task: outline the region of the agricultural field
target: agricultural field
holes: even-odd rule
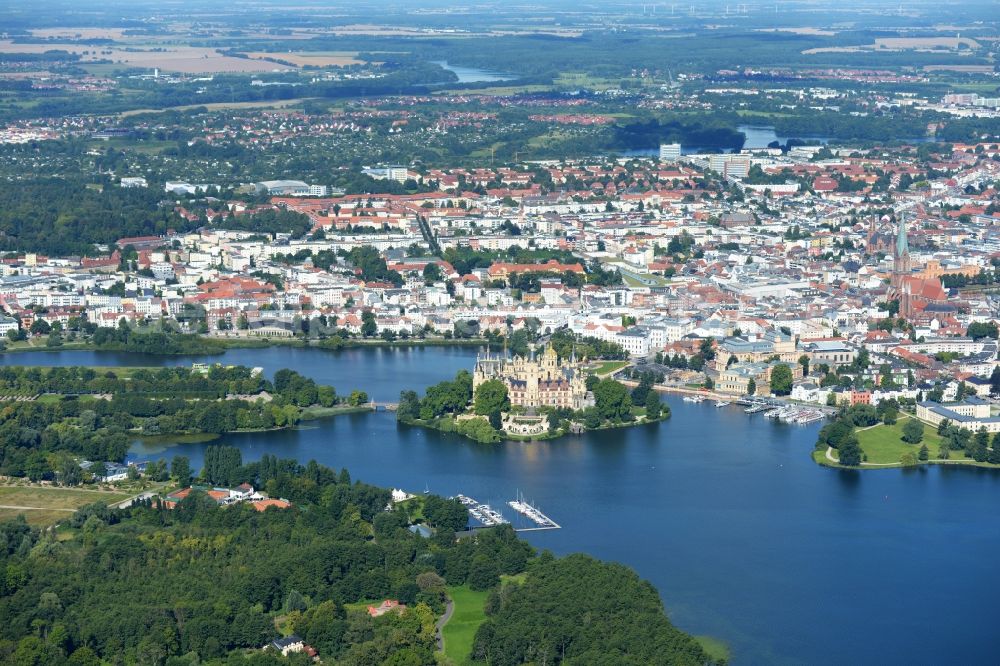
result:
[[[311,66],[320,67],[341,67],[364,64],[364,61],[357,58],[358,52],[323,52],[309,53],[295,52],[291,53],[279,52],[265,52],[257,51],[245,54],[251,59],[287,62],[299,67]]]
[[[36,486],[0,486],[0,522],[13,519],[20,514],[24,515],[29,524],[38,526],[51,524],[65,519],[82,506],[100,501],[110,504],[120,502],[131,497],[130,493],[71,488]]]
[[[10,40],[0,40],[0,53],[31,54],[40,54],[50,50],[64,50],[70,53],[80,54],[83,63],[101,60],[109,60],[119,66],[151,69],[158,68],[163,71],[192,74],[205,73],[250,73],[269,72],[283,67],[271,62],[222,55],[216,49],[204,47],[180,46],[161,47],[157,46],[119,48],[76,43],[47,42],[43,43],[16,43]]]

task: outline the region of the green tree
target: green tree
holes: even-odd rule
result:
[[[416,392],[411,390],[401,392],[396,414],[397,421],[405,423],[420,418],[420,401]]]
[[[756,381],[752,377],[748,382],[747,387],[746,394],[751,396],[756,395],[757,389]]]
[[[622,384],[610,378],[606,378],[598,382],[594,389],[595,405],[598,413],[602,420],[622,421],[630,416],[632,404],[628,389]]]
[[[659,394],[655,390],[651,390],[646,394],[645,406],[647,419],[652,420],[660,418],[661,414],[662,406]]]
[[[847,466],[859,466],[862,461],[862,451],[856,436],[852,433],[842,441],[838,449],[838,455],[840,464]]]
[[[482,383],[475,389],[474,404],[474,410],[476,414],[487,416],[500,412],[509,410],[510,406],[510,402],[506,385],[501,380],[493,379]]]
[[[984,426],[978,430],[974,436],[970,453],[974,460],[978,462],[986,462],[989,456],[988,447],[990,441],[989,434]]]
[[[927,461],[929,458],[929,448],[924,443],[919,450],[918,455],[918,459],[921,461]]]
[[[998,433],[993,436],[991,447],[988,458],[988,462],[995,464],[1000,464],[1000,433]]]
[[[783,396],[791,393],[793,381],[793,374],[791,368],[787,365],[782,363],[774,366],[771,372],[770,383],[771,392],[775,395]]]
[[[481,591],[490,589],[499,584],[499,569],[495,560],[484,554],[479,554],[474,556],[471,562],[468,580],[469,587],[473,590]]]
[[[361,334],[365,337],[372,337],[376,335],[377,331],[377,325],[374,313],[370,310],[365,310],[362,314],[362,319]]]
[[[918,444],[923,440],[924,434],[924,424],[913,418],[906,420],[902,428],[902,441],[912,444]]]
[[[185,487],[191,484],[192,473],[189,458],[185,456],[176,455],[172,458],[171,465],[171,475],[177,482],[180,486]]]

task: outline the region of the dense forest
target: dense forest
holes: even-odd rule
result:
[[[259,665],[309,663],[307,656],[259,650],[278,636],[296,632],[329,664],[435,665],[435,619],[444,611],[446,586],[466,584],[479,591],[500,587],[500,576],[527,573],[524,583],[507,586],[489,601],[489,620],[476,638],[477,655],[487,663],[608,663],[711,664],[696,642],[669,624],[654,589],[626,568],[576,556],[558,560],[547,554],[540,557],[507,526],[458,540],[444,519],[430,539],[410,532],[407,502],[386,510],[390,492],[351,480],[346,471],[270,458],[243,468],[256,486],[279,492],[294,504],[290,509],[259,512],[244,504],[222,507],[197,490],[169,510],[149,499],[123,511],[98,504],[84,507],[57,531],[32,529],[22,519],[0,525],[0,640],[0,661],[15,664],[97,664],[101,663]],[[364,609],[367,602],[396,598],[407,607],[373,619]],[[426,504],[458,505],[457,501],[428,497]]]
[[[496,666],[512,666],[525,663],[561,663],[639,665],[666,663],[678,665],[705,663],[705,655],[697,641],[673,626],[666,617],[658,592],[624,565],[602,563],[586,555],[578,554],[558,560],[546,553],[530,563],[526,583],[496,588],[487,602],[488,618],[475,635],[474,658]],[[620,605],[620,599],[630,599],[628,606]]]
[[[250,215],[233,215],[215,222],[213,226],[221,229],[246,231],[275,234],[288,234],[293,238],[301,238],[310,230],[312,224],[308,216],[294,211],[278,210],[264,210]]]
[[[70,486],[83,480],[78,458],[104,462],[124,460],[131,439],[138,434],[208,433],[217,434],[238,430],[289,427],[301,420],[305,408],[315,405],[328,408],[343,402],[361,403],[368,398],[359,392],[340,398],[333,387],[319,385],[291,370],[279,370],[272,383],[244,367],[213,366],[205,375],[190,368],[137,369],[128,373],[82,367],[8,367],[0,368],[0,425],[0,473],[37,480],[57,480]],[[47,399],[12,400],[37,395]]]
[[[60,256],[97,254],[94,244],[110,244],[123,237],[165,234],[168,229],[187,231],[197,226],[174,214],[171,208],[159,206],[163,194],[148,188],[92,187],[78,180],[58,178],[40,178],[21,181],[0,180],[0,250],[36,252]]]

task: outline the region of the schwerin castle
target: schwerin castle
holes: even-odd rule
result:
[[[506,384],[511,405],[526,408],[553,407],[577,410],[592,406],[594,402],[586,387],[585,374],[581,369],[581,364],[574,358],[561,362],[555,350],[550,345],[537,360],[533,351],[529,357],[516,356],[512,358],[490,355],[478,355],[473,378],[474,391],[482,382],[497,379]]]

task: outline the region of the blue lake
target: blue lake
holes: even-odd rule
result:
[[[432,63],[440,66],[444,69],[452,72],[456,74],[458,83],[468,83],[495,82],[511,80],[517,78],[510,74],[477,68],[450,65],[447,61],[432,61]]]
[[[853,472],[820,468],[809,458],[818,426],[787,426],[731,408],[669,400],[674,416],[667,423],[533,444],[478,445],[457,437],[397,425],[391,413],[349,415],[320,421],[298,430],[225,436],[222,441],[240,447],[247,461],[267,453],[348,468],[354,477],[376,484],[449,495],[461,492],[503,508],[519,489],[564,527],[560,530],[524,534],[535,545],[561,554],[579,551],[628,564],[658,587],[674,623],[691,633],[713,635],[731,645],[734,664],[984,664],[996,662],[1000,535],[1000,474],[980,469],[934,468]],[[394,400],[403,388],[421,389],[473,364],[474,348],[370,349],[335,352],[274,347],[198,359],[87,352],[7,354],[0,357],[3,364],[185,365],[197,360],[263,366],[268,374],[288,366],[345,392],[360,387],[379,400]],[[200,466],[204,444],[184,444],[165,449],[136,444],[130,455],[134,460],[184,453]]]

